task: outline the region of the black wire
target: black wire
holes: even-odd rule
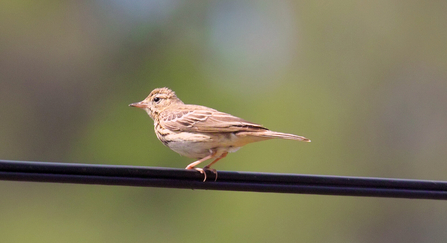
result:
[[[204,189],[213,190],[243,191],[310,194],[358,196],[402,198],[437,199],[447,200],[447,182],[441,181],[354,177],[310,175],[282,174],[219,171],[216,182],[214,173],[207,171],[208,180],[203,183],[203,175],[196,171],[170,168],[106,165],[42,162],[0,160],[0,180],[42,182],[89,184],[135,186],[173,188]]]

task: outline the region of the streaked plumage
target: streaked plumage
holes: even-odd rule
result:
[[[203,169],[194,167],[204,161],[210,159],[216,159],[211,163],[203,168],[210,169],[211,165],[223,158],[230,152],[235,152],[241,147],[249,143],[277,138],[310,142],[310,140],[304,137],[296,135],[271,131],[261,125],[250,122],[226,113],[220,112],[214,109],[203,106],[185,104],[177,97],[173,91],[167,88],[157,88],[152,91],[147,98],[140,102],[130,104],[130,106],[143,108],[154,121],[154,128],[158,139],[165,145],[176,152],[184,156],[197,159],[198,160],[188,165],[185,169],[195,169],[203,173]]]

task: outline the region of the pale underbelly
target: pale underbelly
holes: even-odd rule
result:
[[[210,133],[190,133],[182,132],[180,133],[176,133],[172,135],[168,135],[165,140],[170,141],[164,144],[169,147],[169,148],[183,156],[191,158],[199,159],[207,156],[216,151],[216,157],[219,156],[225,152],[236,152],[240,148],[237,143],[238,137],[231,133],[226,134]]]

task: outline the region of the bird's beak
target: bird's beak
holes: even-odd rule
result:
[[[148,104],[146,102],[142,101],[138,102],[134,103],[128,105],[132,107],[143,108],[147,108],[148,106]]]

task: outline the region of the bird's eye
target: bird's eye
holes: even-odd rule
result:
[[[152,100],[157,103],[160,101],[160,98],[158,97],[156,97]]]

